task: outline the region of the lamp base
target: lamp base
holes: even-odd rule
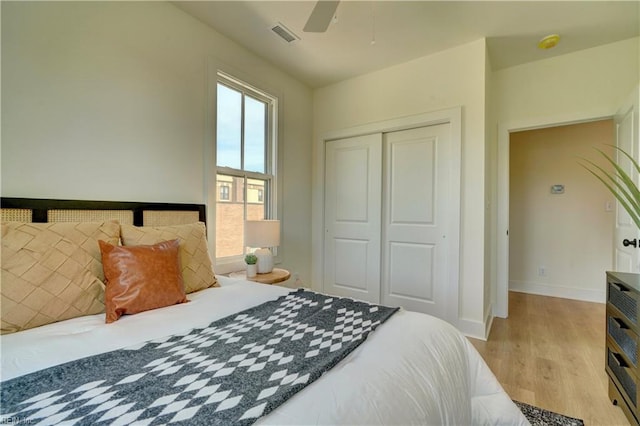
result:
[[[267,248],[259,248],[254,253],[258,259],[257,264],[258,265],[257,270],[257,274],[263,274],[272,272],[273,268],[273,256],[271,251]]]

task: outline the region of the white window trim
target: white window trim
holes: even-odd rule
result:
[[[278,113],[279,109],[277,96],[266,94],[266,91],[238,79],[218,69],[213,87],[217,93],[218,82],[235,90],[239,90],[266,103],[268,110],[268,121],[271,126],[267,126],[267,146],[265,162],[267,170],[263,173],[249,171],[227,167],[217,166],[217,161],[213,161],[213,175],[214,183],[218,174],[222,174],[247,179],[253,178],[263,180],[270,180],[269,191],[265,191],[264,197],[265,203],[268,203],[265,213],[267,219],[278,219],[278,206],[280,202],[278,195],[279,182],[278,177],[278,126],[279,120]],[[215,239],[209,246],[213,246],[214,262],[217,273],[226,273],[244,269],[244,254],[235,256],[219,257],[215,256]],[[217,95],[211,109],[217,115]],[[278,248],[274,248],[275,263],[279,263]],[[213,131],[214,141],[216,141],[217,129],[214,125]],[[247,188],[245,184],[244,191],[244,199],[246,204],[247,196]],[[217,148],[215,143],[212,148],[215,160],[215,155]],[[211,207],[215,210],[217,201],[215,200]],[[244,150],[240,155],[244,156]]]

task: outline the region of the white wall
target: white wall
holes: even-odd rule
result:
[[[497,252],[496,235],[496,218],[497,210],[495,201],[497,196],[496,189],[492,184],[496,180],[497,146],[496,107],[495,105],[493,86],[493,73],[489,53],[487,48],[485,70],[485,90],[486,94],[485,107],[485,168],[487,175],[485,179],[485,252],[484,312],[486,327],[485,333],[488,337],[492,321],[493,309],[493,295],[496,290],[496,270],[493,266],[496,261]]]
[[[380,121],[458,106],[463,106],[462,153],[462,188],[460,294],[459,309],[462,327],[468,330],[474,329],[473,334],[483,334],[484,266],[484,202],[485,182],[485,40],[479,40],[462,46],[338,83],[315,91],[314,98],[314,143],[318,143],[321,136],[328,132]],[[317,178],[314,182],[314,223],[321,221],[322,203],[321,183]],[[314,234],[314,244],[321,244],[321,236]],[[322,167],[316,159],[314,177],[318,175],[317,168]],[[321,267],[314,258],[314,271]]]
[[[299,274],[307,283],[310,276],[310,252],[311,120],[312,94],[311,90],[170,4],[157,2],[2,2],[2,195],[17,197],[124,200],[205,203],[210,197],[209,178],[213,152],[210,144],[213,133],[211,88],[215,83],[215,70],[220,67],[237,72],[256,86],[271,90],[281,97],[280,164],[284,240],[280,251],[284,266]]]
[[[498,116],[501,123],[513,123],[537,121],[551,123],[564,120],[611,116],[628,96],[639,81],[639,37],[619,42],[496,71],[494,93],[498,107]]]

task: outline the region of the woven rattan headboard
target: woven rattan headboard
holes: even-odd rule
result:
[[[116,220],[123,224],[132,224],[138,226],[153,226],[176,225],[191,223],[198,221],[206,223],[206,209],[204,204],[197,204],[134,202],[68,200],[18,198],[1,197],[0,202],[1,221],[40,222],[78,222]]]

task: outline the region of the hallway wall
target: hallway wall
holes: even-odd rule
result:
[[[572,125],[546,128],[512,133],[510,141],[510,226],[509,289],[523,292],[601,302],[605,301],[604,272],[612,267],[614,210],[614,198],[600,182],[579,165],[579,158],[599,159],[594,147],[606,150],[605,145],[614,143],[613,121],[609,119]],[[552,194],[551,185],[564,185],[564,194]]]

